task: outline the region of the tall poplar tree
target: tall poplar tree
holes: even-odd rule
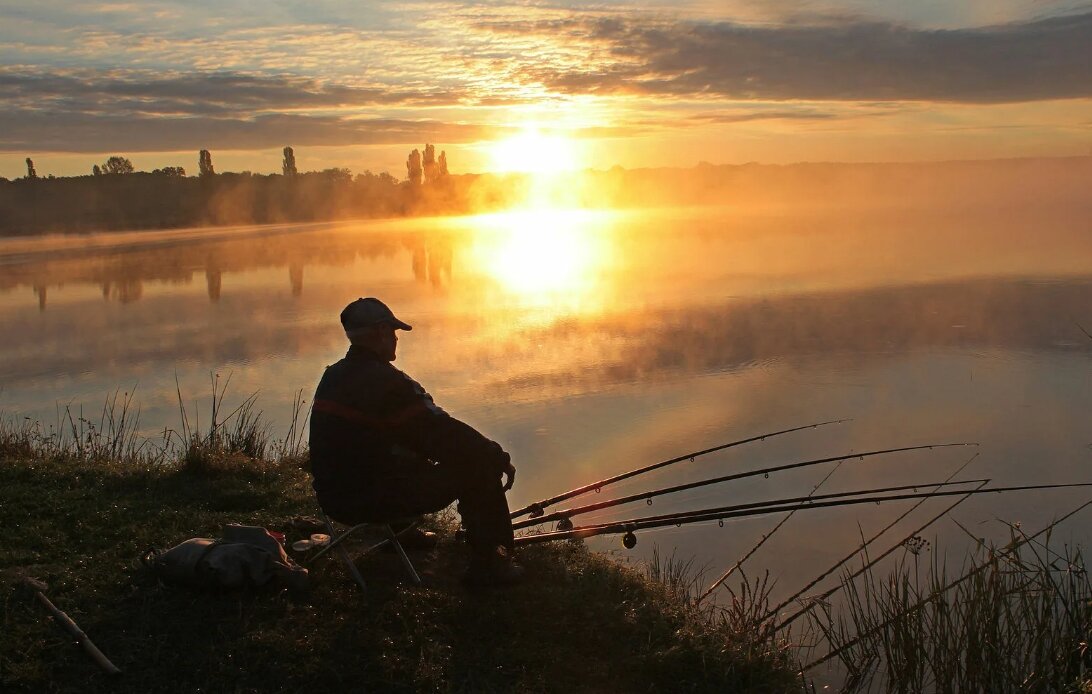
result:
[[[215,175],[210,151],[202,148],[199,153],[199,176],[202,177],[211,176]]]
[[[287,177],[292,177],[297,175],[296,161],[293,148],[287,145],[283,150],[283,156],[282,167],[283,175]]]
[[[438,171],[435,156],[435,147],[431,144],[426,144],[425,147],[423,161],[423,171],[424,181],[426,184],[435,180],[438,176]]]
[[[422,184],[422,159],[420,151],[416,148],[411,151],[407,160],[407,176],[411,184],[418,185]]]

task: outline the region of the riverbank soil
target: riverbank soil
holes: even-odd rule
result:
[[[360,562],[370,589],[363,595],[338,562],[322,560],[312,573],[312,589],[298,594],[276,587],[210,592],[161,585],[138,561],[148,547],[167,548],[192,537],[218,537],[224,524],[234,522],[286,531],[289,541],[305,536],[287,524],[291,518],[316,514],[307,473],[293,466],[254,462],[196,473],[179,468],[49,458],[0,449],[0,571],[3,605],[0,621],[0,688],[5,691],[238,692],[293,691],[590,691],[594,692],[705,691],[786,691],[797,686],[785,651],[752,642],[693,612],[639,572],[574,544],[540,545],[520,553],[531,577],[522,585],[494,592],[469,592],[458,583],[465,557],[448,517],[431,519],[443,538],[436,550],[413,555],[426,586],[409,586],[394,554],[377,553]],[[114,676],[103,673],[19,583],[24,575],[47,582],[51,600],[68,614],[123,672]]]

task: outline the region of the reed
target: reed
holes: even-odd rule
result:
[[[907,543],[905,556],[886,575],[870,571],[844,583],[845,601],[839,610],[824,601],[808,614],[812,625],[829,646],[829,653],[804,667],[805,671],[836,657],[847,673],[845,691],[1087,691],[1092,656],[1086,647],[1092,634],[1092,588],[1080,549],[1052,546],[1049,527],[1042,541],[1012,526],[1010,542],[1003,549],[980,542],[953,577],[943,554],[935,552],[926,560],[921,539]]]
[[[762,621],[761,616],[769,609],[770,597],[774,584],[767,570],[751,580],[740,569],[738,585],[723,584],[731,599],[718,602],[702,602],[700,598],[707,566],[696,566],[694,558],[682,559],[673,551],[667,556],[656,546],[644,571],[648,580],[663,587],[672,603],[680,605],[686,610],[690,622],[706,625],[709,633],[720,634],[724,640],[718,644],[709,644],[712,652],[732,652],[746,662],[765,663],[773,666],[772,672],[779,668],[794,669],[795,649],[789,641],[778,637],[770,620]],[[768,691],[768,687],[756,682],[753,691]]]
[[[164,463],[171,448],[169,432],[165,431],[159,439],[145,437],[140,434],[140,408],[133,403],[133,393],[119,389],[107,395],[96,415],[85,412],[82,406],[74,410],[71,404],[57,407],[56,421],[50,425],[25,417],[18,419],[0,413],[0,457],[33,455],[53,460],[82,461],[107,465],[125,464],[139,467]]]
[[[117,390],[107,395],[102,405],[89,415],[82,406],[58,405],[55,422],[49,424],[26,417],[19,418],[0,411],[0,459],[33,457],[75,463],[91,463],[113,468],[177,468],[187,473],[214,474],[236,469],[263,472],[275,466],[307,468],[308,452],[305,438],[308,410],[301,390],[295,394],[288,428],[283,437],[275,438],[262,410],[257,406],[258,392],[252,393],[229,411],[224,405],[231,379],[213,375],[207,425],[201,426],[200,408],[195,404],[189,408],[176,380],[179,415],[178,428],[165,427],[158,435],[148,436],[140,428],[140,407],[134,403],[134,392]]]
[[[300,436],[297,432],[299,409],[302,405],[302,395],[297,393],[293,420],[286,439],[274,442],[269,424],[264,420],[263,413],[256,405],[258,393],[252,393],[224,416],[224,402],[231,380],[230,372],[221,386],[219,374],[210,375],[211,391],[210,419],[207,429],[202,430],[199,423],[199,411],[196,406],[192,425],[180,388],[176,382],[176,390],[180,413],[182,450],[180,456],[180,466],[183,471],[196,474],[214,475],[237,470],[262,473],[274,467],[287,449],[299,456]]]
[[[307,432],[306,424],[310,419],[311,404],[304,409],[305,401],[302,388],[294,396],[289,424],[284,436],[273,444],[273,453],[276,460],[283,465],[302,469],[309,470],[309,451],[303,435]]]
[[[705,567],[695,567],[695,558],[683,559],[678,558],[674,550],[668,555],[662,555],[658,545],[653,547],[652,554],[645,572],[648,579],[662,585],[673,598],[686,605],[694,605],[705,573]]]

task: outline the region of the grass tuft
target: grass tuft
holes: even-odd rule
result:
[[[915,543],[895,569],[881,576],[870,571],[844,586],[847,599],[840,613],[827,604],[808,616],[848,674],[846,691],[864,691],[877,686],[886,691],[1084,691],[1091,682],[1092,654],[1087,650],[1092,636],[1092,587],[1079,549],[1052,547],[1048,531],[1044,540],[1029,536],[1014,525],[1010,542],[1004,549],[981,543],[954,577],[938,552],[924,562]]]
[[[33,456],[54,460],[68,459],[111,465],[122,463],[138,467],[162,463],[169,457],[170,445],[168,432],[164,432],[162,440],[149,439],[140,435],[139,410],[133,403],[133,393],[118,390],[106,398],[97,418],[92,415],[85,415],[82,406],[75,412],[70,405],[58,408],[57,423],[46,426],[41,421],[0,415],[0,456],[11,457]]]
[[[723,585],[732,598],[725,603],[702,602],[700,598],[707,567],[697,567],[692,559],[680,559],[673,553],[663,556],[656,546],[645,573],[648,580],[661,586],[670,603],[677,606],[687,614],[687,623],[701,625],[695,650],[713,658],[718,654],[731,653],[733,658],[742,662],[763,664],[768,668],[762,681],[768,684],[776,682],[780,692],[796,689],[798,685],[783,674],[796,671],[795,654],[790,643],[777,638],[773,621],[765,618],[769,606],[770,582],[768,573],[749,581],[741,570],[738,588],[725,583]],[[709,638],[714,633],[718,638]]]

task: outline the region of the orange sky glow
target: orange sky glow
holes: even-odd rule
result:
[[[1016,0],[906,3],[889,0],[820,0],[804,3],[746,3],[735,0],[482,3],[226,2],[209,11],[184,2],[74,3],[49,0],[31,5],[0,2],[0,177],[23,176],[25,157],[33,157],[39,175],[82,175],[114,153],[131,158],[138,171],[177,165],[196,173],[198,149],[211,149],[217,171],[278,172],[284,145],[294,146],[300,171],[340,167],[405,176],[406,153],[429,142],[446,151],[452,172],[529,171],[759,162],[834,161],[894,161],[1092,154],[1092,3],[1069,0]]]

